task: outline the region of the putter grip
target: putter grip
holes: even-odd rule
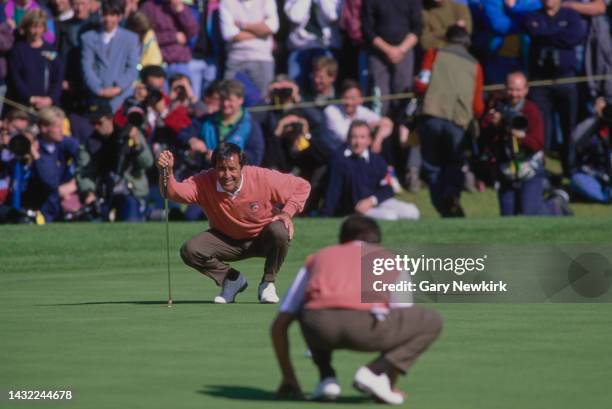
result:
[[[162,171],[163,184],[164,190],[164,197],[167,198],[168,198],[168,168],[166,167],[164,167]]]

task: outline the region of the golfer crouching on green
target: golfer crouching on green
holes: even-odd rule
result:
[[[380,352],[379,356],[368,364],[359,368],[354,377],[354,386],[361,391],[372,395],[383,403],[398,404],[404,403],[404,393],[394,388],[398,375],[407,371],[417,359],[439,335],[442,327],[442,319],[438,313],[409,303],[394,304],[388,296],[386,302],[362,303],[362,262],[364,254],[376,249],[381,240],[381,234],[378,226],[374,220],[363,216],[351,216],[341,225],[340,244],[325,248],[307,258],[305,266],[301,269],[282,302],[279,313],[272,325],[271,331],[272,341],[282,374],[282,380],[276,395],[281,398],[302,398],[302,393],[289,356],[288,328],[295,319],[299,320],[302,332],[320,374],[320,382],[310,398],[321,400],[335,400],[341,392],[331,361],[333,351],[339,349],[373,352]]]
[[[181,204],[198,204],[208,217],[210,229],[194,236],[182,245],[180,254],[185,263],[214,280],[217,285],[223,287],[213,302],[221,304],[234,302],[236,295],[248,286],[247,280],[242,273],[230,267],[226,262],[240,260],[252,257],[265,257],[262,279],[257,293],[260,303],[275,303],[279,301],[274,283],[278,272],[286,256],[294,231],[292,217],[302,211],[310,191],[310,185],[306,180],[287,174],[254,166],[245,166],[245,154],[236,144],[226,143],[218,146],[212,154],[213,168],[202,172],[181,182],[176,181],[173,175],[174,158],[170,151],[163,151],[156,162],[160,172],[160,191],[164,192],[163,172],[168,174],[167,189],[168,199]]]

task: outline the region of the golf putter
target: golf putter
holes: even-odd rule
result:
[[[163,171],[163,176],[164,198],[164,211],[166,223],[166,231],[167,263],[168,285],[168,302],[167,306],[172,307],[173,303],[172,299],[171,284],[170,263],[169,226],[168,191],[168,168],[164,166]]]

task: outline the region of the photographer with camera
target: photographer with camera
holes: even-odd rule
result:
[[[57,107],[49,107],[40,111],[38,115],[38,125],[40,132],[37,139],[32,141],[28,160],[32,161],[29,169],[30,175],[23,196],[23,208],[40,212],[44,218],[44,222],[50,222],[58,220],[66,211],[76,211],[79,206],[78,199],[76,195],[75,168],[79,144],[77,139],[65,135],[64,130],[65,113]]]
[[[595,101],[595,115],[578,124],[572,135],[572,139],[576,147],[576,153],[577,171],[570,177],[570,190],[585,199],[591,201],[608,204],[612,203],[612,148],[610,142],[610,135],[612,128],[612,101],[606,101],[602,96]]]
[[[498,186],[498,197],[501,216],[522,215],[545,215],[562,214],[561,209],[567,207],[567,197],[559,191],[548,203],[544,199],[544,181],[545,181],[543,148],[544,144],[544,133],[541,113],[534,103],[526,99],[528,92],[527,78],[522,72],[516,71],[507,75],[505,94],[494,106],[482,120],[482,132],[481,136],[491,153]]]
[[[35,212],[26,210],[22,206],[24,193],[31,174],[34,152],[38,150],[34,129],[30,124],[28,118],[23,119],[12,111],[8,114],[13,118],[19,118],[19,120],[8,118],[0,122],[0,223],[32,223],[35,219]]]
[[[524,27],[531,40],[529,56],[529,72],[532,80],[541,80],[569,78],[576,76],[577,70],[576,46],[583,44],[586,38],[586,28],[580,16],[576,11],[561,6],[562,0],[544,0],[542,9],[536,12],[530,13],[525,17]],[[564,176],[569,177],[574,167],[574,153],[570,135],[577,123],[579,94],[577,85],[573,83],[560,83],[558,84],[535,87],[531,90],[530,98],[541,110],[544,122],[544,146],[547,153],[557,146],[556,142],[561,140],[560,151]],[[561,127],[562,138],[556,137],[555,114],[558,114]]]
[[[113,122],[112,108],[107,101],[101,101],[89,107],[89,118],[95,130],[86,143],[80,147],[77,171],[77,182],[82,201],[86,205],[99,210],[103,220],[142,221],[149,188],[146,172],[154,163],[153,155],[138,127],[130,123],[122,128]]]
[[[269,110],[261,114],[258,119],[263,132],[266,146],[262,166],[278,170],[285,173],[291,172],[309,181],[312,187],[312,192],[306,207],[306,211],[317,209],[323,194],[323,180],[326,170],[328,151],[323,140],[323,116],[317,108],[305,108],[295,107],[301,100],[300,87],[286,75],[281,74],[268,86],[268,103],[281,107],[281,109]]]
[[[277,110],[270,110],[263,113],[258,119],[263,131],[266,144],[263,166],[287,172],[291,171],[296,167],[305,170],[296,162],[300,162],[300,157],[307,157],[318,165],[326,163],[327,151],[321,142],[321,137],[323,118],[321,112],[314,108],[305,108],[295,107],[301,100],[300,87],[285,75],[281,74],[277,76],[268,88],[268,102],[282,108]]]

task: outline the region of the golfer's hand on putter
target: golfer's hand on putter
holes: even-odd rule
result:
[[[285,212],[281,212],[272,218],[271,222],[280,221],[282,221],[288,232],[288,237],[291,241],[294,233],[294,228],[291,216],[287,213]]]
[[[161,173],[165,167],[166,168],[168,172],[169,176],[172,172],[174,163],[174,159],[173,155],[170,151],[166,150],[159,155],[156,165]]]

